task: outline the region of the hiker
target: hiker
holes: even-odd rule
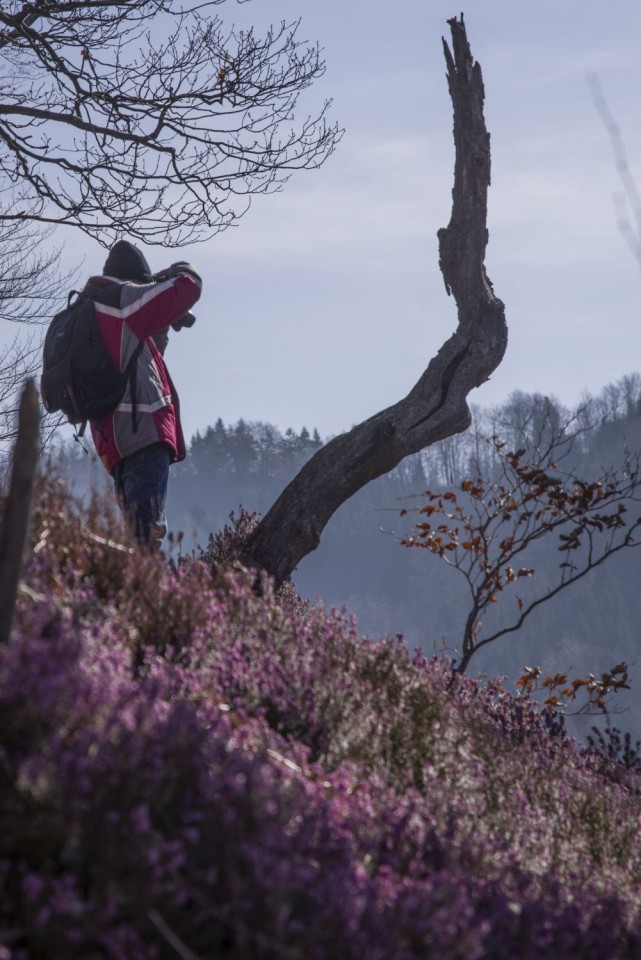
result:
[[[202,281],[196,269],[186,262],[178,262],[153,276],[144,254],[134,244],[121,239],[112,246],[103,269],[103,276],[90,277],[82,294],[93,297],[98,328],[111,359],[123,371],[138,347],[132,377],[119,404],[102,418],[90,421],[92,437],[100,459],[113,478],[121,508],[139,543],[153,550],[160,550],[167,529],[165,515],[169,465],[185,458],[185,444],[180,422],[178,398],[163,358],[170,325],[175,331],[193,325],[194,317],[188,312],[200,296]]]

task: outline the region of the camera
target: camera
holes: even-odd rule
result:
[[[189,311],[186,315],[170,325],[174,331],[179,331],[184,328],[190,328],[195,324],[196,318],[194,314]]]

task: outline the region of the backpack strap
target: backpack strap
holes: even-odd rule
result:
[[[67,387],[68,393],[70,398],[76,415],[76,419],[80,419],[80,413],[74,390],[70,378]],[[75,296],[76,300],[93,299],[85,296],[76,290],[71,290],[68,295],[67,304],[67,309],[71,308],[73,296]],[[74,436],[74,439],[78,440],[83,436],[87,421],[85,420],[82,424],[80,432],[76,429]]]
[[[87,424],[87,420],[85,419],[80,422],[80,426],[75,425],[74,436],[74,440],[80,444],[87,455],[89,452],[82,442],[85,432]],[[69,292],[67,300],[67,310],[71,307],[74,296],[76,300],[85,299],[94,299],[74,289]],[[78,421],[80,416],[78,405],[73,388],[70,378],[67,389]]]
[[[82,442],[86,431],[88,420],[84,419],[75,429],[74,438],[75,441],[79,442],[85,451],[85,453],[89,453]]]

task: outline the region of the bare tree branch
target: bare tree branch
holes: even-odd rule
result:
[[[508,341],[503,304],[494,294],[483,265],[487,240],[487,191],[490,180],[490,148],[483,112],[484,89],[480,66],[473,60],[462,19],[450,19],[453,53],[444,40],[449,88],[454,110],[455,168],[452,213],[449,227],[439,230],[440,264],[448,293],[454,295],[458,310],[458,328],[431,361],[416,385],[404,399],[329,442],[302,469],[265,516],[248,542],[245,559],[269,572],[280,582],[289,576],[300,560],[317,546],[326,523],[341,504],[370,481],[394,468],[403,458],[469,426],[468,392],[486,381],[502,359]]]
[[[73,282],[72,274],[59,274],[60,251],[55,248],[43,249],[49,237],[49,230],[35,230],[31,224],[7,222],[2,218],[7,209],[0,207],[0,326],[5,334],[4,343],[0,350],[0,463],[10,451],[5,445],[16,438],[19,397],[25,380],[38,372],[41,361],[39,330],[64,303],[69,285]],[[52,430],[60,418],[48,416],[45,420],[48,432]]]
[[[11,215],[11,210],[0,207],[0,320],[13,324],[40,326],[48,322],[66,298],[68,284],[73,283],[73,274],[69,273],[62,275],[58,272],[60,257],[60,249],[46,246],[51,234],[49,230],[36,230],[26,223],[17,223],[5,220],[5,214]],[[0,359],[0,379],[5,368]],[[20,377],[19,383],[23,383],[24,377]]]
[[[103,242],[123,233],[143,240],[172,245],[210,235],[234,223],[245,210],[252,195],[279,189],[293,170],[318,167],[331,154],[342,132],[326,122],[327,102],[315,114],[299,116],[299,96],[325,71],[319,48],[297,40],[298,22],[282,23],[258,37],[252,29],[227,28],[210,10],[224,0],[182,8],[170,0],[92,0],[74,3],[61,0],[11,1],[0,6],[0,69],[3,81],[0,97],[0,176],[19,193],[21,203],[4,218],[78,226]]]
[[[617,170],[623,190],[623,195],[614,199],[618,210],[618,227],[641,267],[641,196],[631,171],[621,130],[609,107],[599,80],[597,74],[590,74],[588,78],[594,102],[609,136]]]

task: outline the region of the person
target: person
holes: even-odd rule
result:
[[[167,528],[165,516],[169,465],[185,458],[186,448],[180,420],[179,400],[163,357],[170,326],[177,330],[192,325],[195,319],[190,311],[200,296],[203,280],[190,263],[178,262],[153,276],[143,252],[128,240],[119,240],[110,249],[101,276],[90,277],[83,292],[94,299],[98,329],[113,362],[123,372],[139,344],[143,342],[121,402],[102,419],[90,422],[92,438],[99,458],[114,480],[115,490],[125,517],[140,544],[153,550],[160,550]]]

